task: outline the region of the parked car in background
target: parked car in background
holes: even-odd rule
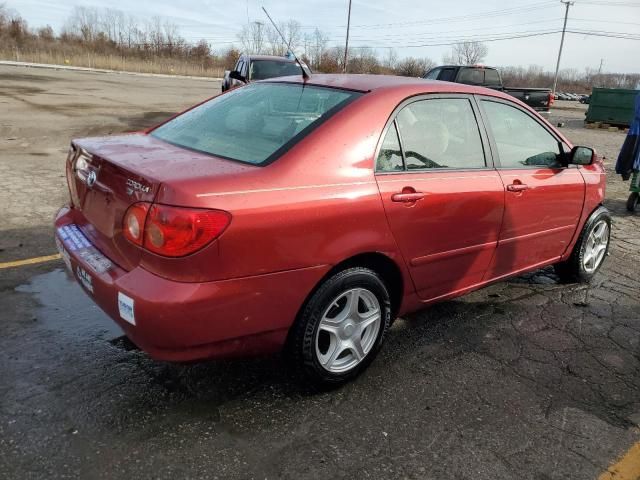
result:
[[[434,68],[425,74],[424,78],[429,79],[453,82],[485,87],[504,92],[520,100],[535,110],[542,113],[548,113],[551,105],[553,104],[554,98],[550,89],[546,88],[526,88],[504,87],[499,71],[495,68],[477,65],[471,66],[464,66],[446,65]]]
[[[432,303],[454,297],[520,273],[554,264],[561,279],[588,282],[604,262],[609,244],[610,217],[603,203],[605,176],[602,161],[590,147],[576,147],[532,109],[504,92],[468,85],[380,75],[315,75],[305,81],[300,77],[256,82],[207,101],[145,132],[73,140],[65,163],[70,200],[55,218],[55,239],[65,263],[88,295],[119,324],[134,343],[158,360],[181,361],[271,353],[285,349],[291,362],[315,382],[337,385],[354,377],[370,364],[383,343],[393,319]]]
[[[312,73],[305,63],[298,64],[295,59],[287,57],[263,55],[241,55],[232,71],[225,71],[222,83],[222,92],[238,86],[244,85],[253,81],[261,80],[285,76],[297,75],[301,75],[301,68],[305,68],[308,73]]]
[[[579,100],[580,103],[585,104],[589,104],[590,102],[590,95],[582,95],[580,99]]]

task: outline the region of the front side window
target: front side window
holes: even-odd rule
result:
[[[301,68],[297,63],[272,60],[253,60],[250,65],[250,74],[249,78],[254,81],[278,77],[289,76],[299,76],[302,72]]]
[[[483,99],[482,104],[498,150],[500,165],[505,168],[521,168],[525,166],[539,166],[557,168],[561,166],[561,150],[560,143],[550,133],[531,117],[517,108],[509,105]]]
[[[308,133],[349,103],[363,94],[351,91],[290,83],[258,83],[230,91],[178,116],[153,130],[150,135],[178,146],[229,159],[257,165],[269,163],[280,155]]]
[[[481,168],[486,166],[484,152],[477,122],[470,101],[464,98],[443,98],[416,101],[406,106],[397,114],[396,121],[402,143],[407,169],[452,168]]]

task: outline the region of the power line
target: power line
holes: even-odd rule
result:
[[[428,43],[416,45],[371,45],[351,46],[350,49],[377,49],[400,48],[415,48],[441,46],[451,46],[461,43],[458,41],[448,41],[450,42],[432,43]],[[566,33],[576,34],[589,36],[615,38],[640,41],[640,35],[636,36],[636,34],[615,32],[604,33],[574,30],[566,30]],[[533,37],[546,36],[563,32],[561,30],[556,30],[545,32],[519,35],[497,38],[480,38],[476,40],[482,43],[489,43],[499,41]]]
[[[588,1],[580,1],[580,5],[592,5],[612,7],[640,7],[640,3],[632,2],[614,1],[610,2],[601,1],[592,0]]]
[[[421,25],[443,23],[451,23],[475,20],[480,18],[493,17],[516,14],[533,10],[538,10],[556,3],[552,0],[514,7],[506,8],[473,14],[460,15],[456,16],[433,18],[433,19],[404,22],[383,23],[373,24],[365,24],[351,25],[351,28],[363,28],[361,29],[397,26],[404,27],[412,25]],[[301,28],[315,28],[318,26],[306,25]],[[345,25],[341,25],[337,28],[345,28]]]
[[[440,46],[449,46],[459,44],[461,41],[449,41],[445,42],[404,45],[358,46],[354,46],[349,48],[414,48]],[[559,30],[544,32],[510,36],[498,38],[485,38],[474,40],[484,43],[506,40],[521,38],[525,38],[550,35],[562,32]]]

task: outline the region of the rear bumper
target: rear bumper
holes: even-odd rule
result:
[[[318,266],[270,274],[204,283],[182,283],[159,277],[139,267],[126,271],[108,260],[83,238],[79,249],[67,234],[73,223],[70,209],[62,208],[55,219],[56,241],[69,269],[88,295],[119,325],[136,345],[156,359],[172,361],[189,361],[210,358],[223,358],[271,353],[280,350],[284,344],[289,329],[307,295],[328,270],[329,266]]]

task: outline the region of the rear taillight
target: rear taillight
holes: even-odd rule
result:
[[[550,93],[549,96],[548,105],[551,106],[554,104],[555,98],[553,93]]]
[[[218,210],[193,209],[141,202],[133,205],[127,210],[123,222],[123,229],[125,237],[134,243],[156,254],[171,257],[179,257],[191,254],[202,248],[221,235],[231,221],[231,215],[227,212]]]
[[[151,204],[144,202],[140,202],[129,207],[124,217],[123,226],[123,232],[125,237],[130,241],[142,247],[144,238],[144,228],[147,215]]]

